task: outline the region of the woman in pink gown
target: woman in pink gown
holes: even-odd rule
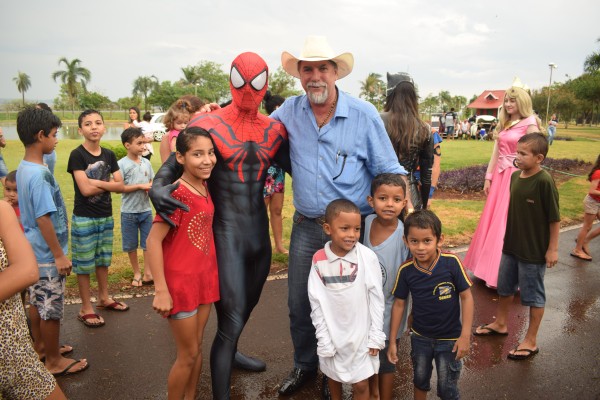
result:
[[[518,169],[513,164],[516,154],[516,144],[520,137],[527,133],[540,131],[541,123],[539,119],[533,112],[531,98],[518,79],[515,79],[514,85],[505,92],[503,107],[499,114],[499,127],[502,127],[495,142],[485,178],[484,189],[487,199],[477,228],[470,244],[469,249],[464,260],[464,265],[478,278],[483,280],[488,287],[496,287],[506,225],[509,201],[511,174]]]

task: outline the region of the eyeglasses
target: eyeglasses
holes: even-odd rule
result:
[[[332,180],[336,180],[339,176],[340,177],[343,172],[345,165],[346,159],[348,155],[345,152],[339,151],[336,154],[336,166],[338,162],[338,160],[341,156],[343,159],[341,169],[339,173],[339,174],[332,178]]]

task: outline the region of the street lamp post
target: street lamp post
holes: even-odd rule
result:
[[[549,62],[550,74],[548,90],[547,108],[546,113],[546,125],[548,124],[549,118],[549,110],[550,98],[552,79],[552,75],[553,69],[557,68],[556,64],[551,62],[550,64]]]

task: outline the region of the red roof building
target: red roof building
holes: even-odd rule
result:
[[[498,118],[499,109],[502,108],[505,90],[485,90],[482,94],[477,97],[478,98],[471,103],[466,107],[475,110],[475,115],[490,115]]]

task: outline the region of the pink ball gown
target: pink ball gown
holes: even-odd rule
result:
[[[529,125],[537,125],[535,117],[530,116],[511,127],[500,132],[498,138],[498,159],[494,170],[490,189],[479,223],[475,232],[464,260],[464,264],[476,277],[485,281],[488,286],[496,287],[506,225],[510,194],[510,182],[512,173],[517,170],[513,164],[516,154],[517,141],[525,134]]]

